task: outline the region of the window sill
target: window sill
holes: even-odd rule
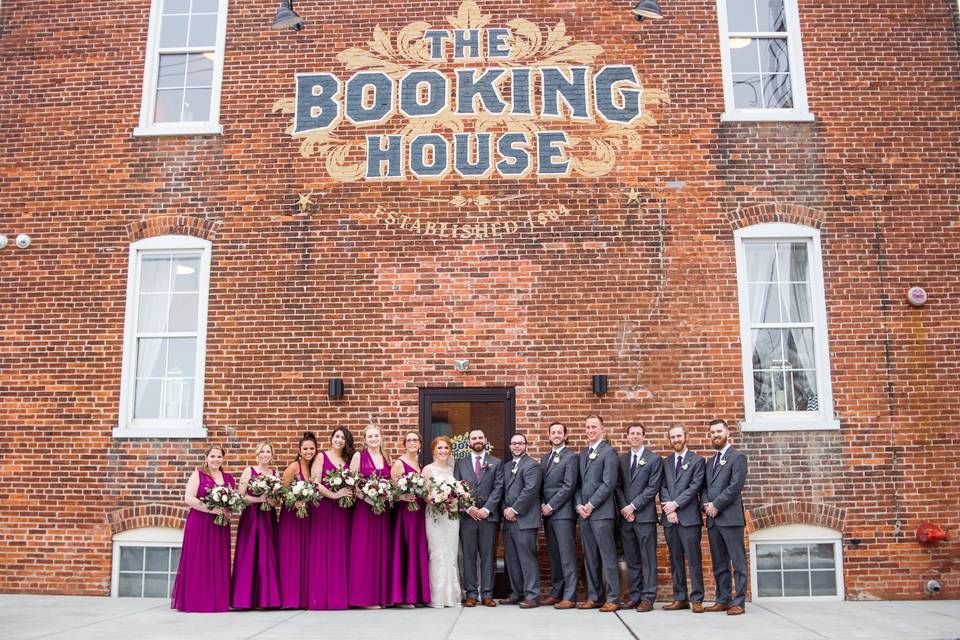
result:
[[[746,111],[742,112],[725,112],[720,115],[720,122],[814,122],[815,118],[814,114],[809,112],[790,112],[768,111],[759,111],[753,112]]]
[[[176,136],[203,135],[223,135],[223,126],[219,124],[207,123],[200,124],[187,126],[167,125],[141,126],[135,127],[133,131],[133,137],[153,137]]]
[[[194,427],[153,426],[149,427],[114,427],[112,434],[113,437],[119,439],[160,438],[193,439],[203,439],[207,438],[207,429],[203,427]]]
[[[747,420],[741,421],[739,425],[742,432],[766,432],[840,430],[841,426],[838,419],[827,420],[822,417],[818,417],[807,419],[790,418],[776,419],[772,418]]]

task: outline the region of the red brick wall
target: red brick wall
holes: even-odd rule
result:
[[[34,245],[0,251],[0,442],[0,591],[105,595],[109,592],[111,534],[132,526],[175,523],[183,483],[201,458],[204,441],[116,440],[128,251],[131,240],[176,229],[213,240],[204,419],[212,440],[225,442],[233,469],[251,461],[253,442],[272,438],[286,460],[303,429],[359,428],[374,415],[396,451],[400,431],[416,427],[418,386],[516,386],[517,428],[529,433],[533,453],[544,450],[546,425],[557,419],[572,425],[572,445],[583,444],[582,420],[588,412],[602,412],[618,445],[628,420],[648,423],[651,445],[666,450],[665,426],[679,420],[693,427],[695,449],[706,449],[705,420],[743,417],[733,230],[756,221],[789,220],[821,226],[835,408],[843,429],[834,432],[745,434],[736,437],[753,461],[745,503],[762,523],[813,522],[842,528],[848,598],[917,598],[931,576],[943,580],[947,597],[959,594],[960,458],[958,203],[960,72],[953,4],[944,0],[906,5],[848,0],[800,3],[811,123],[720,123],[723,99],[715,5],[711,0],[669,0],[664,21],[635,23],[628,2],[481,2],[498,26],[520,16],[548,26],[564,18],[571,36],[603,45],[602,63],[635,63],[646,86],[668,90],[672,102],[653,109],[659,125],[643,130],[643,150],[623,153],[614,172],[599,178],[336,184],[284,134],[288,117],[270,112],[275,99],[292,96],[296,71],[345,71],[334,54],[366,43],[375,24],[390,32],[418,19],[441,24],[459,2],[409,2],[385,12],[381,3],[299,2],[309,27],[300,34],[269,31],[274,5],[234,0],[230,7],[221,115],[223,137],[136,138],[150,2],[114,4],[84,0],[48,4],[49,19],[34,21],[35,6],[21,0],[3,0],[0,20],[0,234],[30,233]],[[483,222],[562,206],[570,212],[560,221],[493,239],[457,240],[419,236],[371,219],[376,207],[414,212],[436,221]],[[506,197],[523,196],[492,213],[419,203],[415,198]],[[950,542],[923,549],[912,535],[926,519],[950,530]],[[932,298],[921,310],[906,305],[904,291],[923,285]],[[589,391],[592,373],[609,374],[611,392],[600,400]],[[340,402],[326,399],[326,379],[342,376],[348,391]],[[322,192],[316,211],[298,213],[295,193]],[[625,204],[623,190],[640,188],[642,204]],[[470,359],[467,373],[454,371],[454,358]]]

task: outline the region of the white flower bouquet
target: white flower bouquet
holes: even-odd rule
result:
[[[346,467],[331,470],[326,473],[322,481],[325,487],[332,492],[335,492],[345,488],[350,489],[351,493],[347,496],[343,496],[338,499],[338,505],[343,508],[348,508],[354,506],[355,500],[352,490],[356,488],[358,481],[358,476]]]
[[[260,504],[260,509],[264,511],[270,511],[274,503],[278,500],[283,500],[285,489],[281,478],[271,474],[261,474],[250,480],[248,487],[249,493],[257,497],[264,497],[268,499]]]
[[[400,497],[406,495],[412,496],[416,499],[407,502],[407,507],[408,511],[417,511],[420,507],[416,498],[424,499],[426,492],[426,484],[424,478],[418,474],[411,472],[398,477],[393,483],[393,493],[392,498],[394,502],[398,502]]]
[[[231,487],[224,485],[217,485],[210,490],[205,497],[200,500],[209,508],[214,509],[222,508],[230,512],[239,514],[247,504],[237,491]],[[230,522],[229,515],[225,515],[221,513],[217,513],[215,520],[215,525],[225,526],[229,526]]]
[[[393,492],[392,485],[390,481],[376,474],[371,475],[359,478],[360,490],[361,495],[370,505],[373,513],[378,515],[384,513],[392,501]]]
[[[444,516],[452,520],[459,520],[461,510],[473,505],[473,500],[467,485],[461,481],[455,480],[432,480],[429,486],[426,497],[429,512],[434,519],[438,520]]]
[[[284,493],[284,504],[291,509],[296,508],[296,514],[298,518],[305,518],[308,513],[308,507],[318,504],[321,498],[321,494],[314,483],[307,480],[297,480],[287,487]]]

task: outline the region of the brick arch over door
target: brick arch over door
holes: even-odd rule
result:
[[[815,503],[796,501],[791,501],[762,506],[749,511],[749,533],[775,526],[786,525],[803,524],[820,526],[843,532],[845,521],[845,514],[844,510],[825,503]]]
[[[817,209],[800,205],[779,203],[753,205],[727,212],[725,216],[732,228],[738,229],[758,224],[779,222],[784,223],[790,223],[820,229],[826,218],[825,213]]]
[[[184,235],[200,238],[211,241],[215,238],[222,224],[220,220],[210,220],[196,216],[173,215],[169,216],[160,216],[129,223],[126,228],[130,242],[135,242],[147,238],[168,235]]]
[[[106,518],[112,535],[133,529],[148,527],[157,527],[182,529],[188,509],[186,506],[155,503],[151,504],[124,508],[107,513]]]

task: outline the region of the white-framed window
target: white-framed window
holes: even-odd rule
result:
[[[844,591],[841,534],[833,529],[810,525],[783,525],[760,530],[750,535],[752,594],[754,601],[775,600],[844,600]]]
[[[111,597],[146,597],[169,598],[177,572],[183,535],[182,530],[162,527],[147,527],[128,530],[113,536],[113,550],[111,592]]]
[[[736,230],[735,237],[745,403],[745,420],[740,427],[745,431],[835,429],[841,425],[834,417],[827,332],[827,326],[819,230],[810,227],[785,223],[767,223]]]
[[[203,389],[211,243],[201,238],[168,235],[141,240],[131,245],[129,263],[119,422],[113,433],[114,437],[165,437],[202,438],[207,436],[203,423]]]
[[[721,117],[721,121],[813,121],[813,115],[808,111],[797,0],[717,0],[721,50],[721,65],[724,85],[725,111]]]
[[[142,100],[139,126],[134,129],[134,136],[217,134],[223,133],[219,118],[228,0],[152,0],[145,62]]]

